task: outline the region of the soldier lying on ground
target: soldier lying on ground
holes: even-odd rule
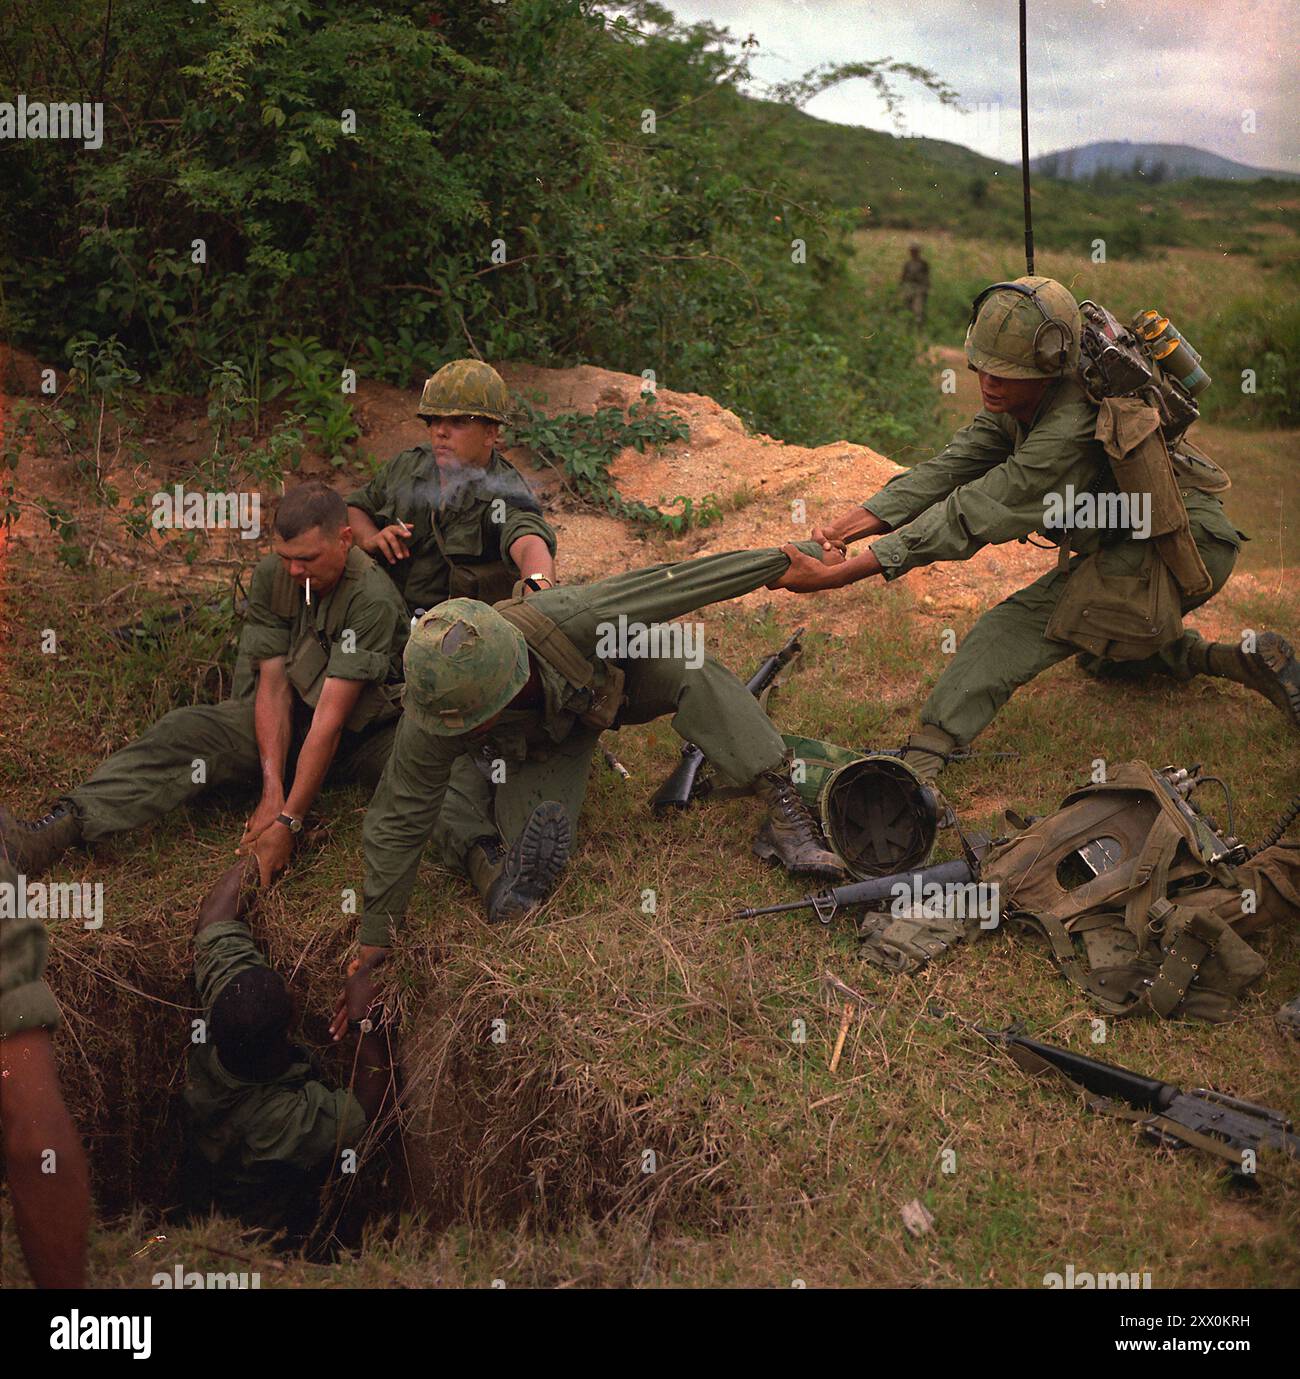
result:
[[[908,738],[904,759],[926,779],[937,775],[954,749],[972,741],[1017,688],[1081,648],[1058,633],[1112,647],[1108,654],[1081,653],[1080,662],[1089,673],[1119,678],[1158,673],[1186,681],[1200,674],[1226,677],[1259,691],[1300,724],[1300,669],[1289,644],[1275,633],[1261,633],[1252,649],[1206,641],[1182,627],[1177,586],[1172,588],[1165,624],[1134,629],[1134,610],[1147,599],[1162,558],[1132,529],[1076,525],[1065,533],[1044,524],[1049,512],[1062,509],[1068,490],[1097,499],[1117,489],[1107,451],[1096,437],[1099,410],[1077,379],[1081,314],[1070,292],[1052,279],[1026,277],[982,294],[965,341],[969,367],[978,374],[984,408],[938,455],[893,478],[880,492],[812,533],[827,549],[878,534],[869,551],[832,568],[792,551],[791,566],[773,586],[804,594],[880,575],[888,581],[933,562],[969,559],[979,549],[1040,533],[1056,540],[1063,554],[1059,566],[985,613],[959,646],[920,711],[920,727]],[[1181,598],[1182,613],[1200,605],[1223,587],[1233,567],[1243,535],[1230,524],[1215,493],[1198,489],[1196,475],[1175,470],[1195,551],[1208,577],[1199,596]],[[1072,626],[1056,625],[1069,590]]]
[[[43,977],[48,947],[45,927],[38,919],[20,916],[19,895],[26,881],[0,853],[0,1115],[6,1172],[19,1239],[34,1282],[39,1287],[84,1287],[90,1200],[87,1161],[81,1139],[61,1097],[51,1037],[59,1022],[59,1008]]]
[[[496,449],[501,427],[510,417],[509,393],[503,380],[488,364],[466,358],[448,364],[427,380],[417,414],[429,424],[430,442],[401,452],[370,481],[347,497],[349,520],[357,543],[393,578],[412,614],[432,608],[451,597],[470,597],[491,603],[508,597],[521,577],[533,590],[553,586],[556,538],[526,482]]]
[[[285,866],[303,821],[325,779],[373,784],[383,771],[400,711],[401,656],[410,624],[400,596],[371,560],[353,545],[343,498],[317,481],[290,490],[275,514],[275,551],[255,567],[239,649],[234,698],[219,704],[182,707],[167,714],[138,740],[113,755],[41,820],[25,824],[0,808],[0,836],[18,868],[36,876],[66,849],[148,824],[214,786],[262,783],[262,795],[240,839],[240,851],[256,850],[266,879]]]
[[[287,1243],[296,1244],[309,1234],[318,1217],[320,1191],[345,1151],[356,1151],[367,1126],[375,1122],[393,1087],[391,1059],[369,964],[361,966],[348,979],[345,1000],[346,1027],[361,1031],[351,1090],[326,1086],[308,1052],[289,1040],[295,1009],[283,977],[267,965],[255,944],[245,918],[258,876],[249,858],[228,869],[202,903],[195,924],[194,980],[206,1018],[206,1039],[192,1047],[184,1100],[190,1128],[185,1197],[189,1213],[204,1213],[214,1207],[255,1227],[287,1232]]]
[[[843,872],[791,781],[783,741],[746,687],[710,655],[685,651],[682,626],[663,622],[760,588],[789,564],[789,557],[775,548],[723,554],[623,573],[585,586],[561,587],[493,608],[472,600],[452,600],[425,615],[413,629],[406,653],[406,707],[389,764],[367,812],[364,830],[365,898],[360,940],[366,957],[385,948],[407,905],[425,844],[433,837],[441,863],[470,877],[492,922],[524,915],[545,901],[560,876],[586,793],[592,760],[602,729],[644,723],[672,713],[675,732],[698,745],[717,768],[739,786],[751,788],[769,807],[753,850],[796,873],[837,880]],[[639,632],[650,653],[638,655],[633,640]],[[822,552],[810,541],[803,546],[815,562]]]

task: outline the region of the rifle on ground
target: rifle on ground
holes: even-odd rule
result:
[[[1023,1035],[1015,1025],[1004,1031],[990,1030],[953,1016],[962,1025],[1003,1048],[1025,1071],[1040,1072],[1050,1068],[1092,1095],[1088,1103],[1093,1110],[1134,1122],[1154,1143],[1171,1148],[1198,1147],[1226,1161],[1236,1175],[1252,1176],[1259,1149],[1277,1150],[1300,1160],[1300,1138],[1282,1113],[1208,1088],[1182,1088]],[[933,1005],[928,1012],[934,1019],[947,1019],[947,1013]]]
[[[733,913],[732,919],[748,919],[765,915],[811,909],[822,924],[829,924],[839,910],[846,908],[875,906],[891,899],[897,886],[904,885],[918,897],[927,884],[962,884],[978,880],[978,859],[989,846],[987,838],[980,838],[974,845],[974,862],[963,858],[909,871],[828,888],[797,900],[766,906],[742,909]]]
[[[679,764],[650,801],[653,813],[660,814],[671,808],[685,809],[693,798],[708,794],[708,786],[697,778],[706,760],[705,754],[694,743],[688,742],[683,745]],[[788,663],[802,652],[801,638],[806,628],[799,627],[782,648],[766,658],[745,686],[759,700]]]

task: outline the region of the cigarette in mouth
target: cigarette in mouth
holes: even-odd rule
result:
[[[311,583],[310,578],[307,578],[305,582],[305,595],[306,603],[309,607],[311,603]]]

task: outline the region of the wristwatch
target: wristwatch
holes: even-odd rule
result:
[[[280,813],[274,821],[289,828],[290,832],[295,835],[299,834],[303,828],[303,820],[300,818],[296,818],[286,813]]]
[[[382,1000],[373,1003],[361,1019],[348,1019],[348,1030],[364,1034],[373,1033],[383,1028],[387,1022],[387,1010]]]
[[[538,592],[545,588],[554,588],[554,582],[550,577],[540,573],[534,573],[523,578],[522,583],[534,592]]]

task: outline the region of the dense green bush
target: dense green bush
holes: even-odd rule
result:
[[[239,366],[260,399],[282,384],[290,347],[273,340],[314,341],[312,357],[407,385],[443,361],[470,352],[556,364],[584,361],[656,374],[666,385],[710,391],[756,426],[800,441],[906,433],[922,422],[929,402],[911,349],[886,348],[859,309],[844,313],[847,216],[801,198],[800,170],[775,168],[721,117],[736,106],[748,49],[709,25],[681,26],[654,3],[599,7],[590,0],[460,0],[452,7],[393,0],[230,0],[202,5],[180,0],[67,0],[56,7],[28,6],[6,22],[16,87],[33,100],[104,100],[106,129],[99,151],[53,140],[10,145],[11,190],[0,206],[5,327],[23,343],[52,358],[75,331],[117,337],[151,384],[195,391],[224,360]],[[287,382],[312,431],[338,454],[349,440],[344,410],[311,405],[327,376],[309,368]],[[864,75],[879,85],[896,66],[864,64],[817,81]]]

